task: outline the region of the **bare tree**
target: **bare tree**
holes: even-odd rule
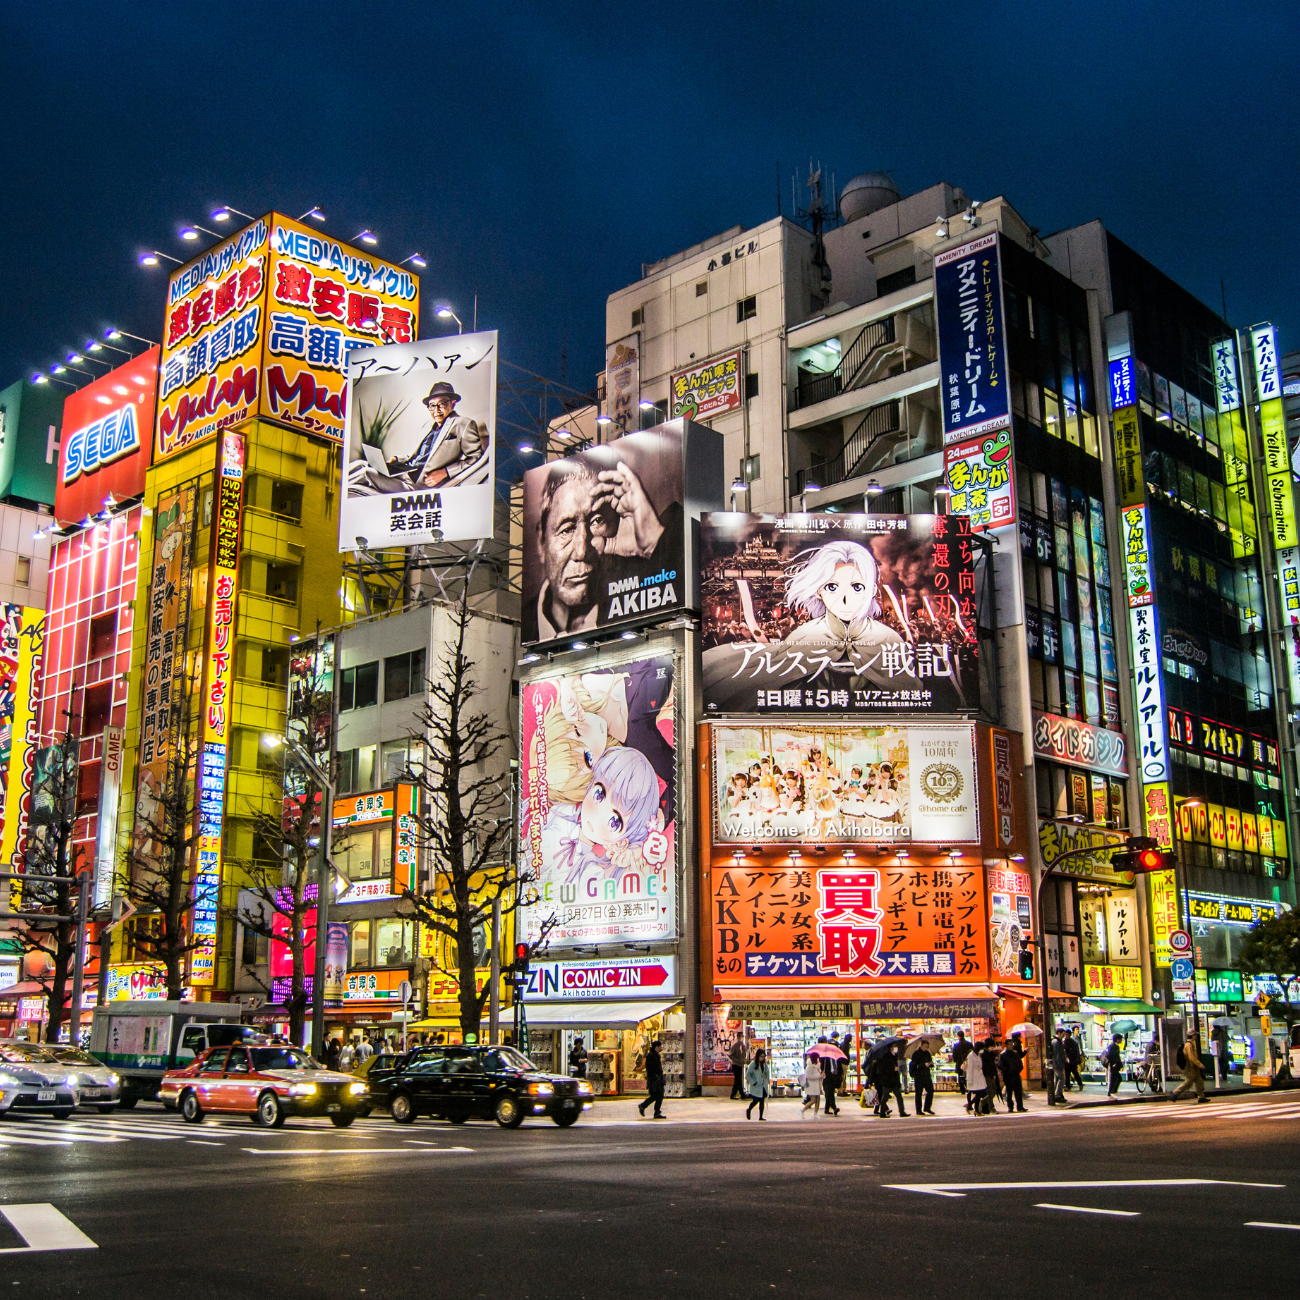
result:
[[[203,942],[193,934],[192,919],[196,903],[193,882],[198,836],[196,767],[199,745],[199,711],[193,707],[198,693],[193,673],[175,677],[171,708],[172,725],[166,771],[156,789],[143,779],[138,788],[133,834],[126,855],[126,876],[122,890],[141,913],[133,921],[132,942],[137,955],[161,968],[165,974],[168,1000],[180,1000],[185,986],[185,958]]]
[[[289,995],[283,1000],[289,1015],[290,1041],[302,1045],[308,1005],[306,925],[316,906],[312,886],[322,816],[332,816],[332,809],[323,806],[327,795],[308,772],[303,771],[284,747],[283,800],[279,817],[255,807],[250,812],[255,838],[268,856],[243,863],[249,882],[248,891],[258,899],[258,909],[240,908],[237,919],[272,944],[287,945],[292,961]],[[318,626],[316,641],[296,647],[290,669],[289,735],[328,774],[331,735],[333,724],[332,643],[321,644]],[[287,935],[276,933],[275,916],[285,918]]]
[[[70,977],[76,956],[77,922],[53,918],[74,916],[78,905],[78,889],[66,879],[76,872],[73,838],[76,819],[79,738],[70,731],[52,747],[37,751],[27,840],[22,854],[21,911],[49,911],[51,920],[20,920],[11,933],[24,957],[41,953],[50,964],[29,976],[43,988],[47,1004],[46,1042],[56,1043],[69,1009]],[[41,877],[65,877],[39,884]]]
[[[465,647],[473,617],[467,585],[454,609],[454,638],[444,648],[428,682],[418,729],[409,734],[414,743],[404,776],[419,789],[418,810],[413,816],[417,860],[429,864],[429,888],[402,891],[423,924],[442,938],[456,969],[444,972],[456,977],[462,1033],[477,1033],[490,985],[477,989],[474,932],[489,922],[498,900],[503,918],[516,910],[533,876],[514,861],[510,801],[505,779],[491,771],[510,736],[482,705],[474,664]],[[533,946],[540,949],[556,920],[549,919]]]

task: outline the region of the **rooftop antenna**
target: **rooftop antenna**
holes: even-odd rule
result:
[[[796,219],[807,225],[814,237],[814,246],[812,260],[813,265],[820,268],[820,290],[825,302],[830,303],[831,287],[831,272],[825,255],[824,234],[827,216],[827,208],[822,183],[822,169],[819,163],[815,168],[810,156],[808,180],[805,185],[809,192],[809,200],[806,209],[795,209]]]

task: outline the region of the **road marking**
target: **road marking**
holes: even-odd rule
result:
[[[1249,1226],[1274,1229],[1295,1230],[1300,1231],[1300,1224],[1281,1223],[1262,1221],[1248,1221],[1244,1226]]]
[[[1049,1203],[1036,1203],[1036,1208],[1122,1217],[1138,1217],[1140,1212],[1077,1206]]]
[[[457,1146],[444,1148],[440,1147],[428,1147],[422,1150],[410,1151],[404,1147],[394,1148],[359,1148],[355,1149],[339,1148],[270,1149],[242,1148],[248,1154],[289,1156],[310,1155],[400,1154],[421,1154],[472,1153],[474,1149],[466,1147]]]
[[[218,1147],[224,1147],[224,1143],[212,1141],[192,1139],[187,1139],[188,1144],[203,1145]]]
[[[963,1197],[967,1191],[1072,1188],[1157,1187],[1227,1185],[1266,1188],[1285,1188],[1285,1184],[1263,1183],[1208,1179],[1141,1179],[1135,1180],[1060,1181],[1040,1182],[883,1184],[889,1189],[952,1197]]]
[[[27,1243],[24,1247],[3,1248],[0,1252],[5,1254],[43,1251],[96,1249],[98,1245],[48,1202],[35,1204],[0,1206],[0,1213]]]

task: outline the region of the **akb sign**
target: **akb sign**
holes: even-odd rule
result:
[[[128,404],[73,432],[68,439],[62,477],[64,485],[72,484],[83,473],[89,474],[140,449],[141,444],[138,423],[133,405]]]

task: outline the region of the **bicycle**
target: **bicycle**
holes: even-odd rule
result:
[[[1130,1071],[1138,1092],[1142,1093],[1148,1086],[1154,1094],[1163,1091],[1163,1082],[1157,1061],[1150,1060]]]

